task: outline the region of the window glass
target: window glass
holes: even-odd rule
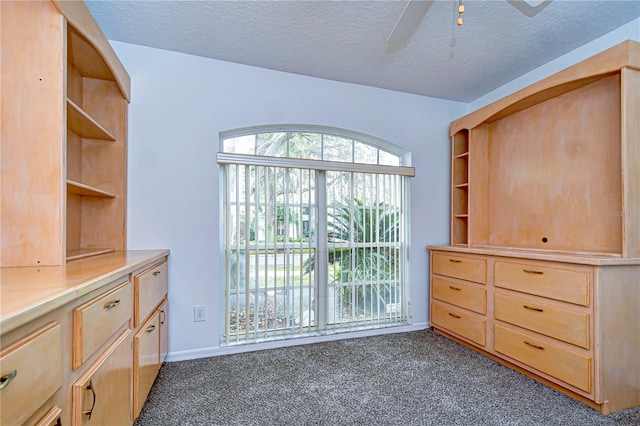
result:
[[[275,133],[261,133],[256,135],[256,154],[258,155],[280,157],[284,157],[288,156],[288,140],[286,132],[279,132]]]
[[[289,157],[296,158],[320,160],[321,159],[322,139],[322,135],[315,133],[309,133],[296,132],[290,133],[289,140]]]
[[[323,160],[328,161],[353,162],[353,140],[331,135],[324,135]]]
[[[222,151],[227,153],[248,154],[272,157],[291,158],[345,162],[352,162],[362,164],[377,164],[389,166],[397,166],[408,165],[403,163],[403,157],[384,150],[377,145],[366,140],[357,140],[326,133],[291,130],[282,132],[262,132],[243,136],[239,136],[223,139],[222,146]]]
[[[381,165],[396,166],[400,166],[400,158],[396,155],[387,152],[382,150],[379,150],[379,164]]]
[[[247,135],[238,137],[226,139],[223,142],[223,151],[228,153],[247,154],[255,154],[255,135]]]
[[[361,142],[355,141],[354,144],[354,163],[371,164],[377,164],[377,155],[378,149],[370,145]]]

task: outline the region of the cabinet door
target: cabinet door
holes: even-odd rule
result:
[[[159,369],[160,363],[160,311],[158,310],[152,315],[148,321],[144,323],[134,337],[134,398],[135,418],[140,412],[148,394],[153,384]]]
[[[62,422],[61,421],[61,414],[62,410],[56,405],[47,411],[47,412],[34,426],[61,426]]]
[[[165,300],[163,304],[160,307],[160,358],[159,363],[162,364],[166,358],[168,351],[168,313],[168,300]]]
[[[73,386],[73,426],[90,425],[124,425],[131,424],[131,382],[132,378],[131,351],[131,330],[124,330],[117,339]]]

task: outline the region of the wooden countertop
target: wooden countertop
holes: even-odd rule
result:
[[[494,247],[476,246],[472,247],[452,245],[454,246],[443,246],[429,245],[426,249],[433,250],[462,253],[486,255],[538,260],[550,261],[598,266],[633,265],[640,265],[640,258],[623,258],[619,256],[611,255],[600,255],[588,253],[574,253],[555,251],[527,249],[519,249],[500,247]]]
[[[12,330],[36,318],[54,310],[117,279],[147,264],[169,255],[169,249],[157,250],[121,251],[73,261],[61,266],[0,268],[0,331],[4,333]]]

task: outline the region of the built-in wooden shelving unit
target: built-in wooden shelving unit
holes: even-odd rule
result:
[[[130,78],[83,2],[54,1],[0,2],[3,20],[2,52],[9,65],[2,70],[2,213],[0,217],[2,228],[0,266],[5,267],[46,266],[62,265],[80,252],[84,254],[126,249],[126,141],[127,109],[130,93]]]
[[[468,130],[463,130],[452,136],[452,180],[451,209],[452,213],[451,234],[452,244],[459,245],[468,245],[468,232],[469,184],[469,134]]]

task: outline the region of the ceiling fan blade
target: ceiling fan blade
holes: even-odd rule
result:
[[[386,51],[390,52],[399,50],[405,47],[415,32],[435,0],[410,0],[399,18],[394,28],[387,39]]]
[[[522,13],[531,18],[539,13],[550,4],[554,0],[506,0],[508,3],[517,9]]]

